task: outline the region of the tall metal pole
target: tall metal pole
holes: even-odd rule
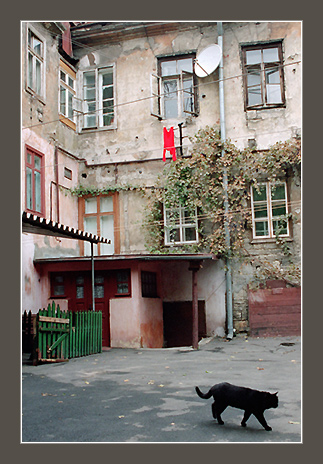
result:
[[[93,242],[91,242],[91,259],[92,277],[92,310],[95,311],[95,289],[94,272],[94,259],[93,246]]]
[[[192,288],[193,310],[193,324],[192,322],[193,330],[192,345],[194,349],[198,349],[198,305],[197,284],[197,273],[198,269],[193,269],[192,272]]]
[[[233,339],[233,322],[232,299],[232,272],[231,268],[230,245],[229,211],[228,190],[228,183],[227,170],[224,169],[223,177],[224,193],[224,199],[225,215],[224,219],[225,223],[225,240],[228,251],[228,255],[226,259],[226,295],[227,317],[227,339]],[[218,22],[218,44],[221,48],[222,52],[219,67],[219,89],[220,111],[221,140],[225,141],[226,137],[225,122],[224,93],[223,74],[223,29],[222,22]],[[224,150],[222,150],[222,156],[224,156]]]

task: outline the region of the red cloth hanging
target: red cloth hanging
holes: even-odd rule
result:
[[[168,150],[172,156],[173,161],[176,161],[176,151],[174,139],[174,130],[172,126],[168,132],[165,126],[163,129],[164,139],[163,162],[164,161],[166,161],[166,150]]]

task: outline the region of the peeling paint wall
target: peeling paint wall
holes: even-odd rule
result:
[[[163,338],[163,311],[162,302],[160,299],[152,298],[141,298],[140,303],[140,309],[141,307],[140,316],[140,343],[141,347],[146,348],[162,348],[164,339]]]

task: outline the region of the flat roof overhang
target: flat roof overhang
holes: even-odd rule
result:
[[[99,262],[134,261],[193,261],[214,260],[219,259],[213,254],[186,254],[174,253],[172,254],[139,254],[117,255],[113,255],[95,256],[95,261]],[[39,258],[34,260],[34,263],[40,264],[43,263],[58,263],[87,262],[91,260],[91,256],[87,256],[83,257],[72,257],[50,258]]]

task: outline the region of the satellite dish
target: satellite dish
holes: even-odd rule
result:
[[[212,44],[201,51],[197,56],[195,60],[195,74],[199,77],[205,77],[209,75],[217,68],[220,63],[222,55],[222,51],[221,47],[217,44]]]

